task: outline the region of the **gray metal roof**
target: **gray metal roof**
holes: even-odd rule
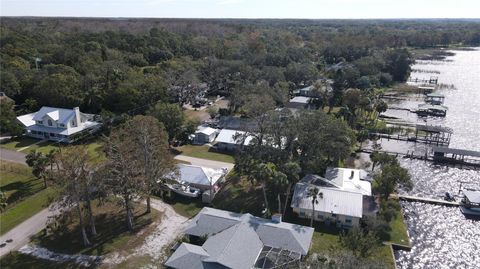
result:
[[[314,230],[312,228],[300,225],[282,222],[280,223],[274,223],[268,222],[260,225],[256,231],[262,242],[267,246],[284,249],[305,255],[307,254],[309,249]]]
[[[464,190],[463,192],[464,194],[471,203],[473,203],[480,204],[480,191],[478,191]]]
[[[256,217],[250,214],[240,214],[222,210],[204,207],[191,221],[185,230],[185,234],[199,236],[209,236],[202,247],[208,253],[208,257],[196,257],[202,259],[204,268],[220,267],[235,268],[252,268],[264,246],[280,249],[288,250],[287,253],[294,252],[305,256],[308,252],[313,235],[314,229],[309,227],[283,222],[278,223],[271,220]],[[184,259],[191,258],[186,255]]]
[[[449,154],[452,154],[469,156],[474,157],[480,157],[480,152],[476,151],[465,150],[461,149],[450,148],[446,147],[432,146],[433,153],[434,152]]]
[[[182,243],[176,250],[169,258],[166,262],[165,265],[172,268],[181,269],[202,269],[206,268],[202,262],[204,258],[210,256],[202,247],[186,243]]]
[[[45,115],[47,115],[51,118],[59,123],[65,123],[76,114],[73,109],[70,109],[58,108],[43,106],[39,111],[35,113],[33,120],[37,121],[42,120]]]
[[[254,230],[250,227],[248,223],[241,222],[223,231],[208,238],[203,247],[210,256],[202,260],[209,263],[211,262],[220,264],[230,268],[247,269],[252,268],[263,246],[262,242],[259,238]]]

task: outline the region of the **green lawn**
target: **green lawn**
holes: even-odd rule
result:
[[[410,242],[407,230],[402,211],[398,209],[397,216],[391,220],[389,224],[391,228],[390,235],[390,242],[397,244],[409,246]],[[396,200],[397,202],[398,204],[398,200]],[[401,208],[400,205],[399,208]]]
[[[43,189],[43,181],[35,178],[32,174],[30,168],[24,165],[9,162],[5,161],[0,161],[0,190],[6,195],[7,201],[7,209],[13,206],[17,202],[26,197],[36,193]]]
[[[48,206],[51,198],[55,196],[55,192],[52,188],[47,188],[15,204],[15,206],[7,210],[0,215],[0,234],[4,234],[11,229],[37,213],[44,208]]]
[[[41,140],[31,138],[27,137],[23,137],[19,138],[13,138],[9,143],[0,144],[0,147],[3,148],[28,154],[30,152],[34,150],[46,154],[55,149],[59,149],[64,144],[59,144],[51,141],[47,141],[39,143]],[[86,145],[88,151],[92,158],[92,162],[97,163],[104,162],[106,158],[102,148],[102,143],[97,139],[90,141],[85,141],[84,144],[78,144],[81,145]]]
[[[201,198],[191,198],[182,196],[175,193],[171,192],[169,196],[164,198],[163,201],[171,205],[177,213],[185,217],[190,218],[191,218],[197,214],[205,205],[202,203]]]
[[[223,162],[234,163],[234,157],[230,154],[211,151],[210,147],[206,146],[189,145],[185,145],[183,146],[177,147],[173,150],[175,150],[177,154],[181,154],[187,156],[205,159],[209,159],[210,160]]]
[[[0,234],[3,234],[38,212],[49,205],[49,199],[53,194],[53,190],[49,189],[44,189],[43,181],[37,179],[31,174],[31,170],[29,167],[19,164],[2,161],[0,163],[0,190],[5,193],[7,200],[7,204],[6,211],[1,214],[0,223]]]
[[[9,141],[8,143],[0,144],[0,147],[11,150],[16,151],[25,152],[23,153],[28,153],[33,150],[35,150],[39,151],[43,153],[47,153],[51,151],[53,149],[57,149],[58,147],[54,142],[48,141],[38,143],[42,140],[25,137],[21,137],[19,138],[15,138]]]

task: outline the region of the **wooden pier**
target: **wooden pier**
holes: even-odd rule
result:
[[[413,196],[403,195],[398,195],[398,198],[401,200],[409,201],[414,202],[420,202],[424,203],[441,205],[448,206],[459,206],[460,204],[459,202],[453,201],[448,201],[440,199],[429,198]]]
[[[447,147],[449,146],[451,138],[453,131],[449,128],[444,127],[440,126],[426,125],[415,125],[415,132],[414,136],[408,133],[408,130],[403,133],[399,133],[395,135],[382,133],[369,133],[369,137],[385,138],[388,140],[394,140],[426,144]],[[404,130],[403,128],[400,130]]]

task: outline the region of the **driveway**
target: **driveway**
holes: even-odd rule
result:
[[[25,157],[26,155],[25,153],[14,151],[2,148],[0,148],[0,159],[3,160],[18,163],[26,165]]]
[[[14,240],[10,243],[7,243],[5,247],[0,248],[0,257],[12,251],[18,250],[20,248],[25,245],[30,241],[30,237],[36,234],[42,230],[46,225],[49,216],[55,215],[58,211],[51,211],[47,208],[41,211],[23,222],[15,227],[11,230],[0,237],[0,243],[4,243],[10,239]]]
[[[229,172],[233,169],[234,165],[233,163],[228,163],[224,162],[214,161],[206,159],[191,157],[183,155],[177,155],[173,158],[179,160],[191,163],[193,165],[201,166],[211,168],[218,169],[223,168],[227,168]]]

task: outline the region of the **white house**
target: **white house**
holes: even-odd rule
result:
[[[204,126],[200,126],[194,134],[193,139],[193,143],[196,144],[201,144],[212,143],[215,139],[218,133],[218,130],[210,127]]]
[[[243,145],[248,146],[254,137],[250,135],[246,135],[246,132],[234,130],[226,129],[222,129],[215,140],[217,149],[227,151],[233,151],[243,144]]]
[[[319,191],[314,210],[314,220],[324,222],[328,224],[334,224],[338,227],[347,228],[358,225],[360,220],[366,212],[372,209],[368,199],[371,195],[371,183],[362,179],[368,179],[367,174],[362,170],[343,168],[328,168],[325,177],[310,174],[304,177],[300,182],[296,184],[291,206],[294,212],[303,218],[311,218],[313,209],[312,198],[308,196],[309,190],[316,187]]]
[[[94,115],[81,113],[78,107],[72,109],[56,108],[43,106],[39,111],[17,117],[17,118],[25,127],[25,132],[27,136],[36,138],[68,143],[75,141],[80,133],[88,131],[89,132],[95,132],[100,128],[101,124],[93,120]]]
[[[225,169],[216,169],[199,166],[183,164],[179,164],[177,167],[179,172],[177,177],[175,179],[180,182],[185,183],[191,186],[199,189],[203,191],[209,190],[213,189],[215,191],[219,188],[219,184],[224,180],[227,170]]]

